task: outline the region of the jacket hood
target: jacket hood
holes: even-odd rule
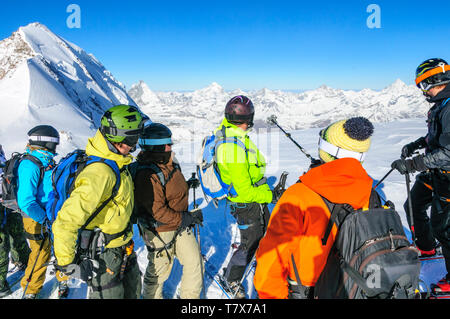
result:
[[[94,137],[89,139],[86,149],[86,154],[89,156],[95,156],[115,161],[119,168],[131,164],[133,159],[131,155],[126,155],[126,156],[114,153],[109,150],[107,143],[100,131],[98,131]]]
[[[362,166],[360,162],[352,158],[343,158],[322,165],[317,167],[313,168],[304,175],[300,177],[301,182],[315,192],[329,200],[331,202],[339,204],[349,204],[355,209],[360,209],[367,205],[369,201],[372,189],[373,181],[368,175]]]

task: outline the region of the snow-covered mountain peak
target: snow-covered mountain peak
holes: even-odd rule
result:
[[[107,109],[114,105],[123,104],[137,105],[128,94],[123,85],[115,79],[109,71],[91,54],[86,53],[83,49],[57,35],[45,26],[36,22],[20,28],[8,38],[0,42],[0,99],[2,103],[0,107],[0,137],[6,149],[11,144],[15,142],[9,138],[12,132],[16,132],[22,142],[28,130],[35,125],[44,124],[53,125],[61,132],[80,137],[91,135],[93,130],[98,127],[101,117]],[[80,147],[84,147],[86,142],[73,141]]]
[[[205,98],[212,97],[210,96],[222,95],[224,94],[224,90],[222,86],[215,82],[213,82],[208,86],[199,90],[193,92],[196,94],[205,96]]]
[[[12,72],[14,72],[20,64],[29,59],[35,56],[34,52],[25,40],[22,33],[20,31],[16,31],[8,38],[0,41],[0,81]]]
[[[408,94],[414,91],[419,91],[413,86],[408,86],[406,83],[399,79],[398,79],[390,85],[386,87],[383,91],[391,92],[395,94],[403,93]]]
[[[160,102],[158,97],[148,86],[145,82],[141,80],[139,83],[134,84],[129,91],[129,94],[137,97],[136,103],[140,105],[158,105]]]

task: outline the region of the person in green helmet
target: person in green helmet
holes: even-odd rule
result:
[[[54,238],[54,251],[57,262],[57,269],[70,276],[81,278],[89,284],[90,291],[89,299],[139,299],[141,295],[141,275],[134,250],[132,223],[131,219],[134,203],[134,190],[132,178],[127,168],[132,161],[131,153],[135,148],[142,130],[143,122],[143,116],[136,107],[125,105],[119,105],[108,110],[101,119],[101,126],[94,137],[89,140],[86,149],[86,154],[115,162],[120,172],[120,186],[116,194],[87,226],[86,230],[99,230],[104,237],[115,239],[108,240],[104,250],[96,253],[95,259],[85,259],[80,264],[75,263],[78,230],[87,222],[93,212],[108,199],[113,195],[113,189],[116,182],[116,175],[111,167],[101,162],[96,162],[85,167],[79,174],[74,183],[74,188],[70,196],[64,203],[52,227]]]

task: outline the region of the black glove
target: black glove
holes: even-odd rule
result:
[[[425,137],[422,137],[420,138],[414,142],[408,144],[403,147],[401,153],[401,158],[403,159],[411,157],[416,150],[426,147],[426,141]]]
[[[66,266],[56,266],[56,269],[60,271],[65,275],[71,277],[77,278],[87,282],[91,280],[97,275],[99,269],[99,265],[98,261],[90,259],[84,259],[81,263],[77,264],[70,264]]]
[[[280,180],[279,182],[275,187],[272,192],[273,195],[271,204],[276,204],[286,190],[285,188],[286,178],[288,173],[286,172],[284,172],[280,178]]]
[[[427,170],[427,168],[424,163],[423,157],[424,156],[420,155],[410,159],[400,159],[395,161],[391,164],[391,168],[398,170],[400,174],[404,175],[408,173],[413,173],[419,171],[423,171]]]
[[[275,204],[279,201],[279,200],[283,194],[285,190],[283,189],[279,189],[276,187],[272,192],[273,197],[272,198],[272,202],[270,203]]]
[[[323,164],[323,162],[319,159],[312,159],[311,162],[310,168],[314,168]]]
[[[181,229],[189,228],[197,224],[203,227],[203,217],[202,210],[200,209],[195,209],[189,212],[183,212],[182,215],[182,220],[180,226]]]

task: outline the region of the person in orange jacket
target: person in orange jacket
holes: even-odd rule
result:
[[[331,214],[321,196],[335,203],[349,204],[355,209],[368,208],[373,181],[368,175],[361,164],[364,160],[366,153],[369,149],[374,128],[370,121],[362,117],[356,117],[334,123],[320,132],[319,153],[321,164],[314,166],[300,178],[299,182],[293,185],[286,190],[276,205],[271,216],[266,234],[261,241],[256,256],[257,265],[254,280],[255,288],[260,299],[304,299],[313,298],[315,284],[326,264],[328,256],[337,234],[337,228],[334,224],[326,245],[322,245],[322,239],[326,230]],[[293,265],[296,265],[301,283],[296,282],[295,270]]]

